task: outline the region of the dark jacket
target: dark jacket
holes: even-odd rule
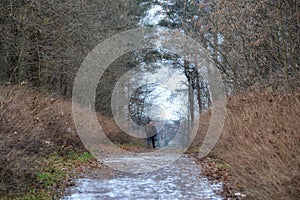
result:
[[[157,129],[153,122],[148,123],[150,124],[146,124],[145,129],[147,137],[147,138],[157,135]]]

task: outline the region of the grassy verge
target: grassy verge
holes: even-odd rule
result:
[[[294,94],[250,93],[252,94],[243,94],[234,96],[230,96],[227,106],[227,113],[224,127],[218,142],[209,156],[217,158],[230,167],[230,172],[232,177],[240,188],[243,189],[242,193],[246,195],[246,199],[299,199],[300,193],[300,150],[299,146],[300,142],[299,134],[300,126],[300,94]],[[210,120],[210,112],[202,114],[200,121],[201,126],[192,147],[201,146],[204,137],[207,131]],[[218,163],[212,161],[210,164],[214,170],[207,174],[216,174],[224,170],[219,170]]]
[[[81,166],[90,164],[96,162],[96,160],[89,152],[77,153],[72,151],[67,154],[63,156],[54,153],[50,155],[46,158],[42,158],[36,161],[32,166],[34,166],[29,170],[34,171],[34,178],[29,186],[23,191],[20,194],[12,193],[2,197],[4,199],[24,199],[28,200],[43,199],[59,199],[61,195],[71,178],[75,176],[78,172]]]
[[[119,147],[124,150],[134,152],[139,152],[150,151],[148,150],[150,149],[145,146],[147,145],[141,142],[128,142],[130,143],[125,143],[119,144],[121,143],[115,144]]]

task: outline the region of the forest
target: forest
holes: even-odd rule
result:
[[[154,121],[158,128],[157,143],[158,149],[175,148],[196,158],[202,167],[209,166],[206,175],[224,183],[222,198],[261,199],[298,199],[300,195],[299,185],[300,181],[300,45],[300,3],[296,0],[141,0],[73,0],[69,1],[3,0],[0,5],[0,55],[0,199],[60,199],[69,183],[78,174],[88,168],[97,168],[99,164],[98,154],[115,154],[111,149],[94,150],[96,143],[106,145],[111,143],[121,149],[130,152],[150,152],[144,143],[145,133],[144,129],[149,119]],[[94,126],[94,121],[101,125],[101,130]],[[147,47],[142,49],[139,45],[144,42]],[[104,132],[104,136],[94,136],[99,132]]]

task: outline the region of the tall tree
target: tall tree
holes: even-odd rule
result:
[[[130,0],[120,1],[105,0],[99,1],[94,0],[88,1],[47,1],[43,0],[39,1],[30,0],[26,1],[13,1],[5,0],[0,2],[0,20],[1,24],[0,37],[0,46],[1,50],[0,55],[1,64],[0,71],[0,81],[16,83],[23,81],[29,81],[35,86],[41,86],[49,88],[67,96],[71,96],[73,81],[77,71],[86,55],[99,43],[106,38],[121,31],[134,27],[138,20],[136,16],[143,12],[143,8],[139,7],[141,0],[128,1]]]

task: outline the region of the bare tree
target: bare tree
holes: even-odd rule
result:
[[[16,83],[23,81],[29,81],[35,86],[40,86],[52,89],[63,95],[70,96],[72,90],[73,80],[80,65],[88,52],[104,39],[118,32],[132,28],[135,24],[137,20],[135,16],[139,1],[118,1],[106,0],[98,1],[94,0],[88,1],[35,1],[31,0],[23,1],[11,1],[5,0],[0,2],[0,10],[1,34],[0,38],[1,56],[0,81]]]
[[[241,1],[235,0],[231,1],[219,0],[221,1],[203,0],[201,1],[194,0],[190,1],[176,1],[175,5],[171,6],[171,11],[168,13],[170,18],[178,19],[172,21],[173,25],[168,27],[173,27],[182,29],[189,35],[197,40],[206,48],[211,52],[211,57],[223,74],[229,91],[244,91],[250,88],[257,87],[263,88],[272,91],[290,92],[299,90],[299,69],[299,55],[300,51],[299,24],[299,2],[296,0],[290,0],[276,1],[272,0],[252,1]]]

